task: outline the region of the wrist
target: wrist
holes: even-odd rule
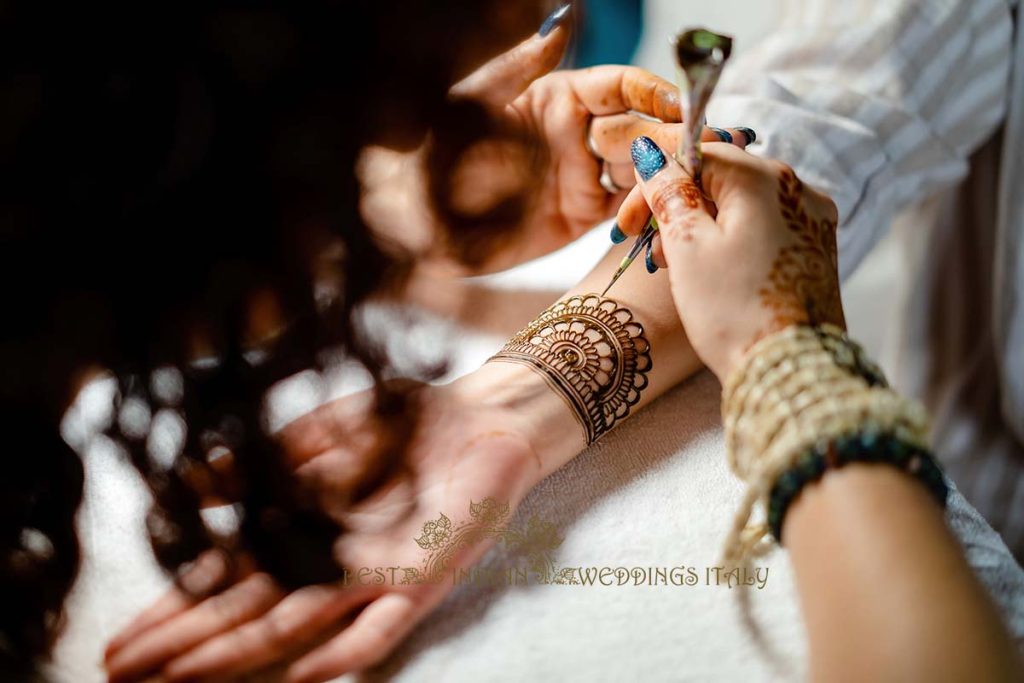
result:
[[[487,362],[476,371],[453,382],[451,387],[467,405],[492,413],[495,421],[505,431],[512,432],[528,444],[537,462],[535,484],[568,462],[586,447],[586,440],[582,429],[565,399],[554,390],[539,373],[526,366],[504,363]]]

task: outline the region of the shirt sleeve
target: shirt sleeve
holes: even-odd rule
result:
[[[1012,50],[1013,23],[1010,0],[788,0],[783,15],[787,18],[780,28],[728,66],[707,115],[719,125],[743,125],[758,131],[761,153],[790,163],[807,183],[831,195],[840,209],[839,247],[841,275],[845,280],[888,229],[898,211],[960,181],[968,171],[968,157],[997,129],[1005,114]]]

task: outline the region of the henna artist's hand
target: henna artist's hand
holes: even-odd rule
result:
[[[565,13],[545,23],[548,32],[536,34],[482,66],[451,88],[452,97],[481,101],[505,126],[539,137],[548,149],[547,168],[536,199],[515,240],[499,241],[483,261],[473,266],[473,273],[494,272],[560,249],[615,213],[626,198],[637,213],[644,210],[643,198],[638,192],[630,193],[635,184],[629,150],[633,138],[646,134],[672,146],[681,127],[658,122],[681,122],[677,86],[638,67],[606,65],[580,70],[553,71],[561,61],[569,36]],[[375,148],[365,155],[361,175],[364,187],[363,214],[374,229],[413,247],[417,253],[447,261],[451,254],[437,252],[444,241],[435,237],[440,232],[429,214],[422,151],[406,154]],[[488,206],[492,197],[499,201],[516,180],[507,173],[500,146],[484,147],[483,153],[475,155],[469,171],[455,174],[455,193],[464,192],[472,206]],[[732,140],[739,147],[747,146],[750,136],[739,130],[703,129],[704,141]],[[612,194],[600,183],[603,161],[608,161],[610,178],[622,190]],[[516,171],[522,159],[513,154],[509,156]],[[495,188],[487,188],[487,179],[493,180]],[[644,120],[637,113],[660,120]]]
[[[659,223],[660,233],[648,255],[649,269],[668,266],[673,299],[696,353],[723,380],[750,346],[765,335],[796,323],[831,323],[845,328],[838,278],[836,240],[837,212],[834,203],[827,197],[803,185],[791,168],[779,162],[761,159],[726,144],[706,144],[702,182],[706,198],[680,165],[648,138],[640,137],[634,142],[633,153],[641,189]],[[621,228],[628,234],[636,234],[644,227],[633,217],[620,215]]]
[[[176,588],[148,609],[110,643],[105,657],[111,681],[141,680],[157,672],[163,681],[222,680],[283,669],[288,681],[319,681],[365,668],[383,659],[454,586],[450,578],[440,583],[361,585],[354,572],[348,585],[320,585],[285,592],[267,574],[249,569],[227,579],[227,566],[215,553],[203,557],[184,584],[205,599],[197,599]],[[347,530],[334,548],[338,561],[353,571],[361,567],[421,567],[428,553],[413,540],[421,536],[423,524],[445,513],[455,525],[469,518],[469,505],[489,497],[509,505],[510,516],[526,492],[556,465],[540,459],[561,437],[547,433],[542,449],[531,415],[570,421],[563,404],[539,376],[524,368],[488,365],[478,372],[444,387],[424,387],[419,394],[422,411],[417,435],[407,449],[404,473],[357,506],[339,515]],[[352,488],[365,466],[363,449],[371,453],[380,435],[364,427],[367,402],[362,395],[331,402],[284,428],[281,437],[299,476],[307,482],[329,512]],[[487,540],[455,550],[448,568],[470,567],[491,545]],[[574,453],[582,448],[582,435],[575,429],[563,433],[564,449]]]

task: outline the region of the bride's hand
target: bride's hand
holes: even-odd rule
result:
[[[139,680],[158,671],[162,681],[224,679],[286,667],[288,681],[320,681],[379,662],[452,589],[452,580],[404,585],[397,581],[366,585],[352,579],[358,568],[421,567],[427,553],[415,542],[424,524],[444,513],[456,524],[469,516],[469,506],[490,497],[514,510],[527,491],[547,473],[540,439],[557,440],[557,436],[536,433],[534,404],[542,405],[542,412],[562,420],[560,401],[533,372],[515,366],[488,364],[476,373],[447,385],[419,390],[420,424],[407,450],[404,471],[369,498],[339,515],[346,529],[334,548],[337,561],[350,570],[350,585],[315,585],[287,593],[263,572],[249,570],[228,578],[226,563],[215,554],[206,555],[183,581],[194,597],[176,588],[148,609],[111,642],[105,657],[111,681]],[[372,451],[381,435],[365,428],[366,397],[358,395],[329,403],[285,428],[280,436],[300,478],[306,481],[327,511],[352,490],[353,481],[367,465],[362,454]],[[449,571],[473,565],[491,544],[484,541],[457,550],[450,558]],[[581,449],[582,442],[567,444],[567,449]],[[564,438],[582,440],[574,431]]]
[[[558,25],[546,35],[534,35],[476,70],[452,88],[452,96],[482,102],[496,117],[514,129],[526,131],[543,141],[549,152],[546,171],[529,214],[514,240],[503,241],[480,263],[474,265],[473,273],[497,271],[554,251],[577,238],[598,223],[614,215],[627,196],[637,211],[644,205],[640,193],[628,193],[635,185],[629,151],[631,141],[639,135],[650,135],[665,141],[676,138],[679,126],[668,126],[636,116],[640,114],[666,122],[682,121],[677,86],[638,67],[608,65],[579,70],[552,71],[560,63],[570,35],[566,25]],[[363,214],[375,229],[423,254],[435,250],[440,243],[429,211],[420,151],[406,154],[374,147],[365,154],[360,171],[364,187]],[[499,155],[490,155],[486,172],[461,174],[473,180],[473,193],[482,192],[481,177],[502,177]],[[704,128],[704,141],[733,140],[738,147],[746,146],[749,137],[742,132]],[[610,192],[600,183],[604,162],[618,192]]]

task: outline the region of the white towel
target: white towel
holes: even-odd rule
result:
[[[756,642],[739,615],[736,589],[705,584],[705,568],[716,563],[741,492],[741,484],[726,468],[720,422],[718,382],[703,372],[648,406],[541,484],[525,499],[513,524],[521,524],[533,516],[555,525],[565,539],[553,558],[559,566],[694,568],[702,581],[693,586],[466,585],[458,587],[371,678],[410,681],[458,681],[585,680],[590,681],[771,680],[802,679],[805,668],[805,638],[787,555],[778,550],[756,563],[769,569],[764,589],[750,591],[755,619],[767,635],[767,647]],[[70,603],[69,627],[56,652],[53,674],[58,681],[89,683],[104,680],[99,660],[106,641],[136,613],[164,591],[168,583],[156,567],[144,539],[143,514],[146,498],[137,477],[108,441],[98,439],[88,448],[85,504],[78,517],[87,559]],[[1001,609],[1015,637],[1024,640],[1024,573],[991,527],[954,491],[949,502],[948,522],[965,547],[969,561]],[[607,226],[602,226],[575,245],[544,260],[490,279],[495,286],[565,286],[578,280],[607,249]],[[456,374],[477,367],[503,340],[461,334],[454,344]],[[99,384],[72,415],[66,433],[73,440],[105,420],[102,414],[103,390]],[[486,566],[505,568],[512,561],[498,545],[483,561]],[[284,420],[303,406],[300,396],[281,408]],[[854,282],[846,297],[858,297]],[[850,317],[854,334],[861,323]],[[880,321],[874,306],[871,320]]]

